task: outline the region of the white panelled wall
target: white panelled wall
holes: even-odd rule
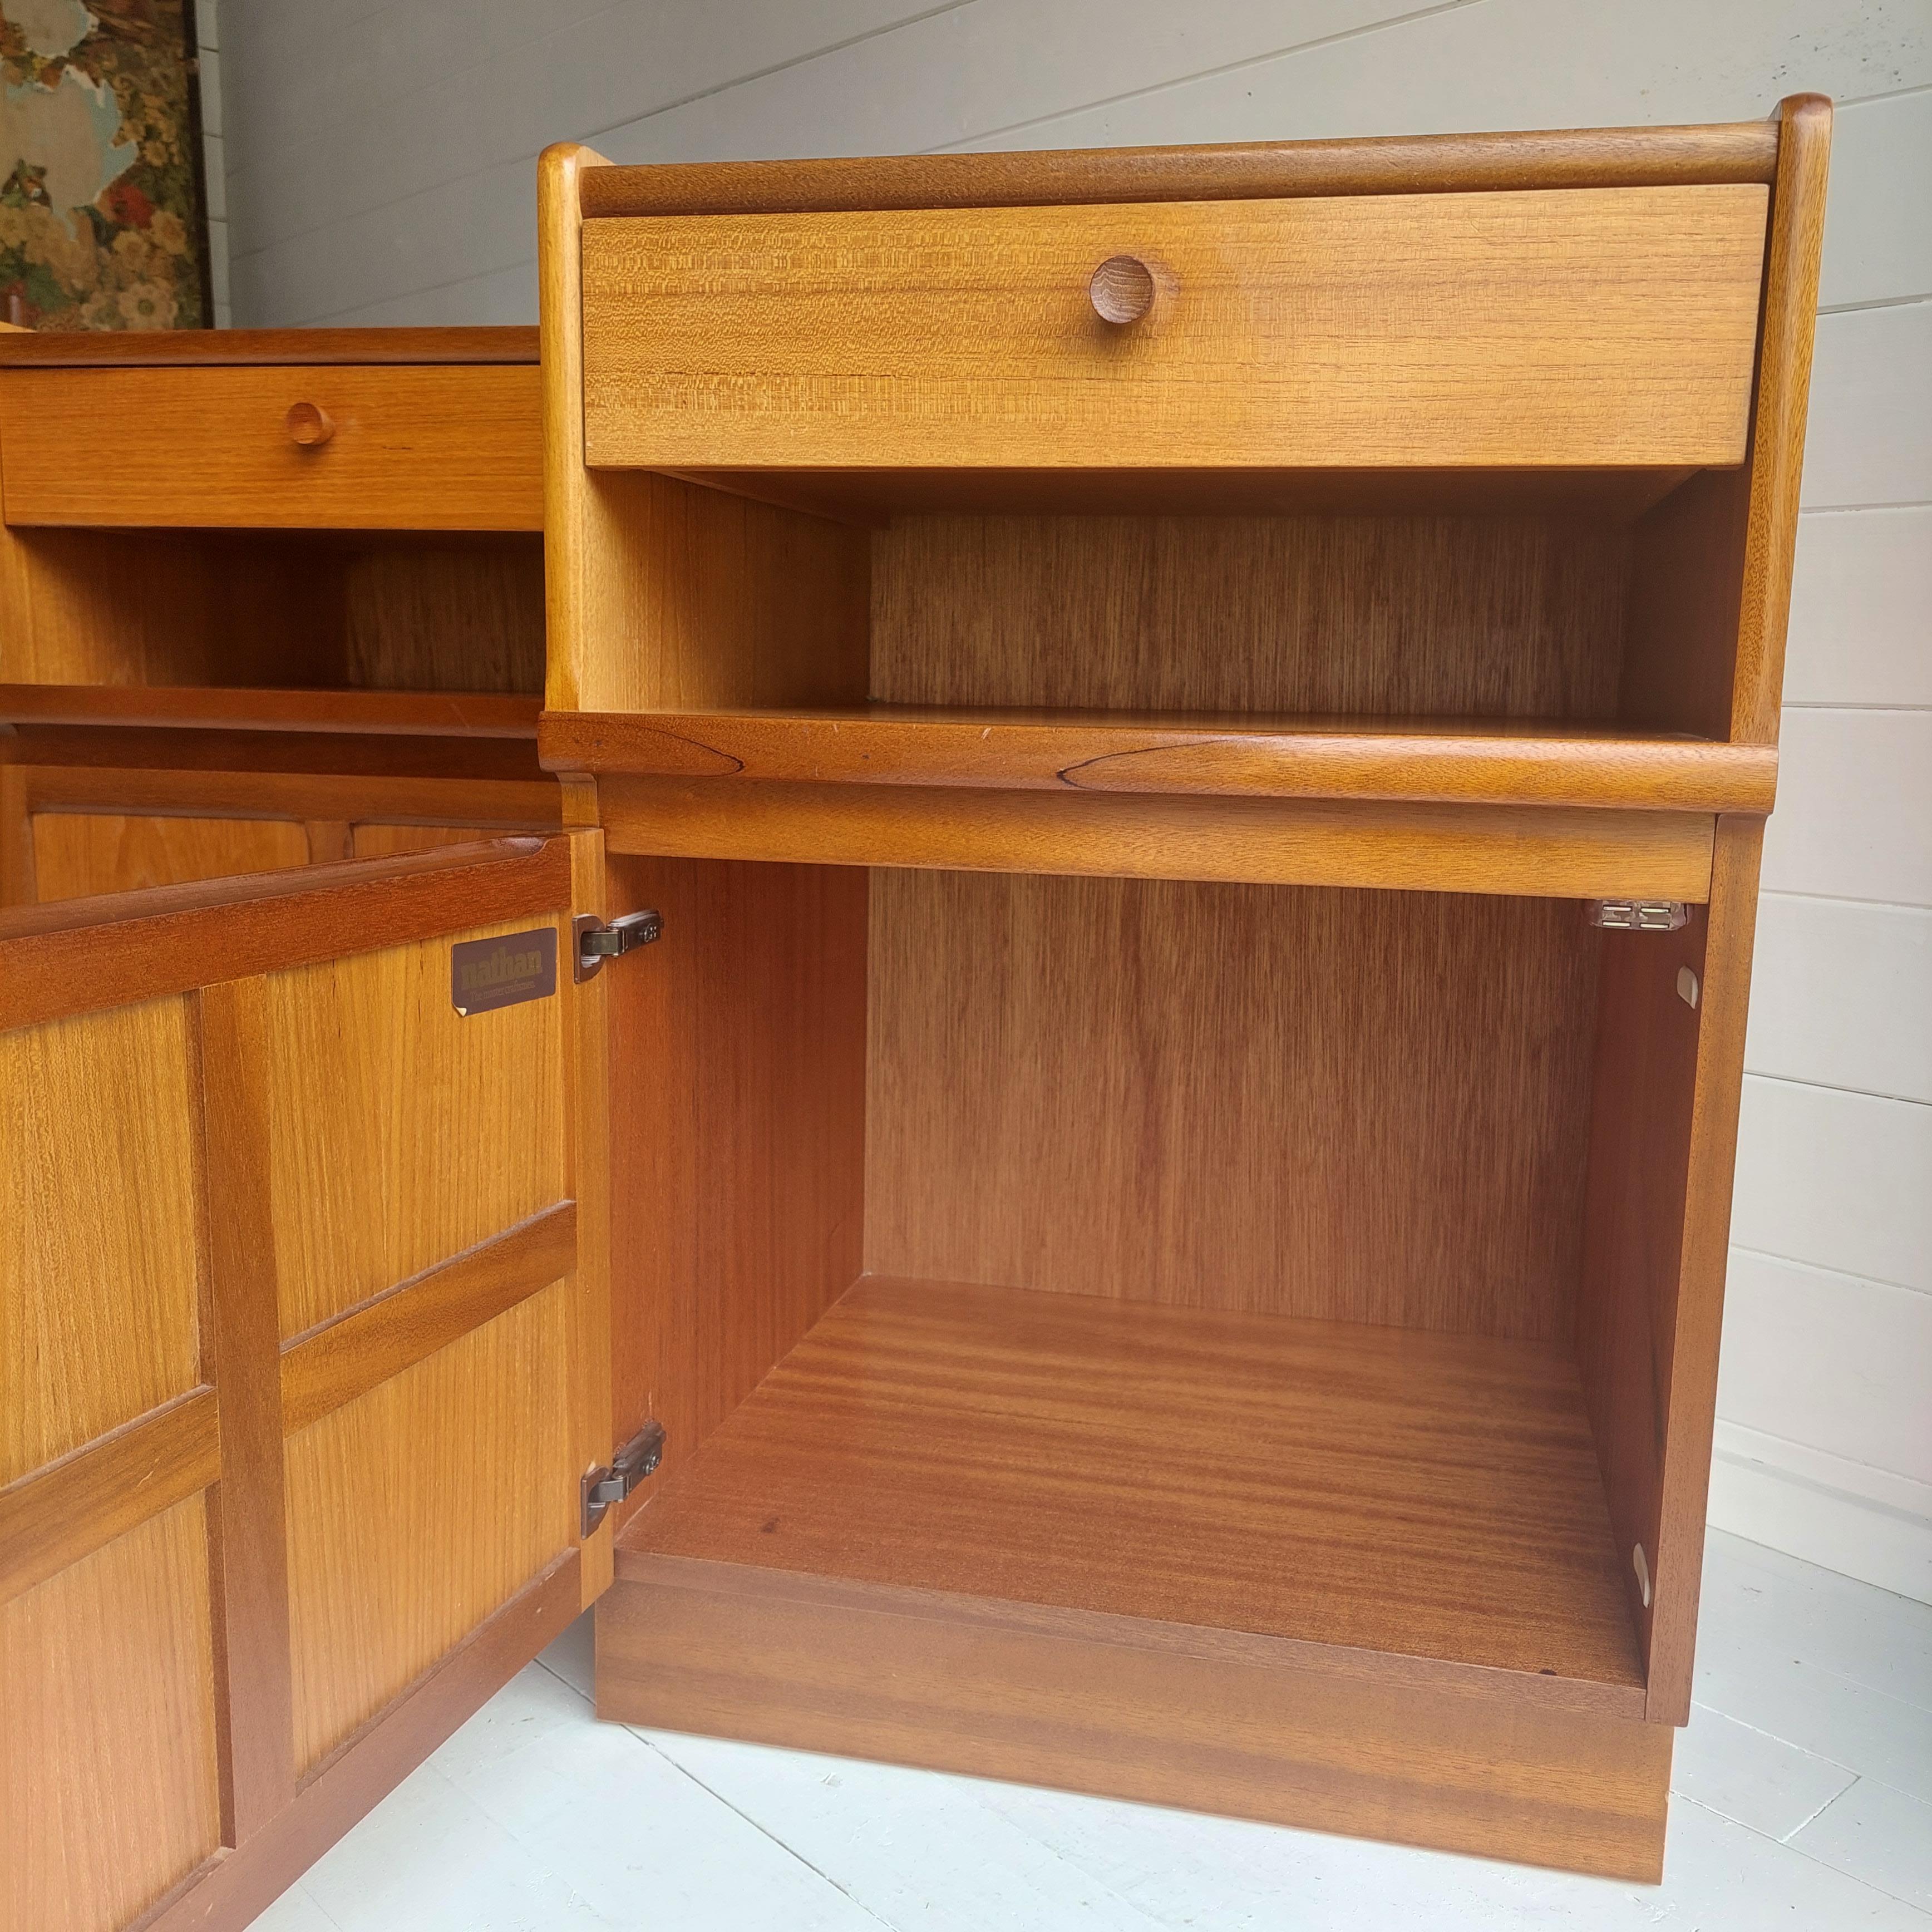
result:
[[[530,321],[535,315],[533,158],[550,140],[583,138],[620,161],[1246,140],[1748,118],[1800,88],[1831,93],[1839,104],[1777,812],[1767,844],[1711,1514],[1722,1526],[1886,1586],[1932,1601],[1932,7],[1914,0],[1469,0],[1408,8],[1383,0],[230,0],[220,45],[234,320],[241,325]]]

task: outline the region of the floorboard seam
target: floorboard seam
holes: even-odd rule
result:
[[[647,1735],[627,1724],[622,1728],[699,1789],[754,1828],[796,1862],[846,1898],[871,1920],[892,1932],[900,1932],[892,1921],[881,1916],[848,1888],[760,1821],[661,1749]]]

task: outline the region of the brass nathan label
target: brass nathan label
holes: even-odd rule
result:
[[[457,1014],[465,1017],[555,994],[556,985],[556,932],[548,926],[499,938],[454,944],[451,950],[451,998]]]

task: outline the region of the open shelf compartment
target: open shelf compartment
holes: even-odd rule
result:
[[[1312,471],[1261,508],[1176,470],[1160,508],[1121,496],[1103,512],[1081,483],[1036,474],[1026,493],[967,508],[939,492],[860,526],[652,472],[586,471],[598,542],[572,560],[571,622],[557,635],[538,742],[548,769],[595,773],[614,849],[668,855],[1702,900],[1716,819],[1768,812],[1775,790],[1775,746],[1733,739],[1735,608],[1683,592],[1687,568],[1741,568],[1738,471],[1672,472],[1641,490],[1580,491],[1574,474],[1522,470],[1500,488],[1406,488]]]

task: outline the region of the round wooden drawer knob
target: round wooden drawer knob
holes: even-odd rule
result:
[[[287,435],[294,443],[302,448],[318,448],[328,442],[334,433],[335,425],[329,414],[318,404],[301,400],[290,406],[284,418]]]
[[[1126,326],[1143,318],[1151,308],[1155,291],[1154,278],[1146,264],[1135,256],[1119,254],[1102,262],[1094,272],[1089,284],[1090,298],[1095,312],[1102,320],[1115,326]]]

